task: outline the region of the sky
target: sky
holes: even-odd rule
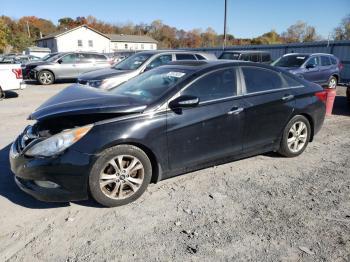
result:
[[[118,24],[131,22],[135,24],[142,23],[150,23],[154,20],[159,19],[164,23],[181,29],[188,30],[196,28],[204,29],[211,27],[218,33],[223,33],[223,26],[224,0],[99,0],[69,0],[47,1],[33,0],[3,0],[0,6],[0,14],[16,18],[32,15],[50,20],[56,24],[59,18],[66,17],[72,17],[93,15],[98,19],[107,22]],[[315,27],[318,33],[326,39],[345,15],[350,14],[350,0],[228,0],[228,32],[238,38],[250,38],[258,36],[273,29],[280,33],[298,20],[302,20]]]

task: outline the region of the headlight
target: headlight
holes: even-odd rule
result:
[[[60,153],[72,145],[79,140],[85,135],[86,135],[93,126],[93,124],[81,127],[65,131],[52,136],[36,144],[30,148],[25,152],[25,155],[30,156],[40,156],[47,157],[59,154]]]
[[[116,79],[112,78],[108,79],[106,79],[101,82],[100,88],[103,89],[107,89],[107,90],[111,88],[116,86],[117,85],[116,82],[117,82]]]

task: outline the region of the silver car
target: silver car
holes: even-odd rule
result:
[[[79,84],[102,89],[109,89],[119,85],[144,72],[167,63],[178,60],[217,60],[216,56],[213,54],[203,52],[174,50],[156,50],[154,51],[146,51],[137,53],[131,56],[109,68],[94,71],[83,74],[79,76],[78,81]]]
[[[40,61],[26,65],[24,72],[26,79],[30,79],[37,80],[41,84],[47,85],[52,84],[57,80],[68,79],[77,79],[78,76],[83,73],[99,69],[110,67],[111,65],[106,55],[97,53],[79,52],[72,52],[70,53],[60,53],[44,61]]]

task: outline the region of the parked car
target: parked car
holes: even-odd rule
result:
[[[32,61],[37,61],[41,60],[40,58],[35,56],[29,55],[21,55],[17,56],[5,56],[0,59],[0,64],[24,64],[28,63]]]
[[[224,51],[219,57],[219,59],[235,60],[239,60],[255,62],[269,64],[272,62],[270,53],[266,51],[259,51],[253,50],[249,51],[245,50],[246,51]]]
[[[279,58],[279,59],[272,63],[274,66],[285,69],[291,73],[303,78],[309,81],[325,86],[335,89],[340,79],[340,71],[342,70],[343,66],[337,57],[331,54],[319,53],[310,54],[304,53],[290,53],[292,54],[287,54]]]
[[[110,67],[110,64],[106,56],[103,54],[87,52],[67,52],[58,54],[44,61],[39,61],[36,63],[31,63],[26,66],[23,71],[25,72],[25,78],[30,79],[37,80],[41,84],[47,85],[52,84],[57,80],[66,79],[77,79],[78,75],[87,72],[103,68]]]
[[[82,85],[86,85],[97,88],[106,89],[112,88],[144,72],[149,70],[176,60],[216,60],[215,55],[201,52],[172,50],[157,50],[153,51],[146,51],[137,53],[120,62],[112,67],[83,74],[79,76],[78,83]]]
[[[140,197],[150,183],[221,163],[270,151],[277,151],[285,157],[294,157],[300,155],[320,129],[324,121],[326,92],[318,85],[308,82],[278,68],[260,64],[245,62],[215,61],[178,61],[146,72],[113,89],[104,90],[78,85],[72,85],[50,99],[31,114],[30,119],[37,122],[32,126],[28,126],[12,145],[10,152],[10,161],[17,185],[23,190],[36,198],[47,201],[66,201],[87,199],[90,194],[98,202],[106,206],[117,206],[129,203]]]
[[[22,72],[21,68],[19,64],[0,64],[0,99],[3,99],[5,96],[5,91],[21,89],[25,88],[25,84],[23,83]]]

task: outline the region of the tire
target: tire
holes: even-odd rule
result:
[[[41,85],[50,85],[54,83],[55,79],[54,74],[51,72],[47,70],[43,70],[38,73],[37,80]]]
[[[338,81],[336,77],[335,76],[331,76],[328,82],[328,86],[326,87],[331,88],[336,88],[338,83]]]
[[[95,201],[106,207],[114,207],[128,204],[139,198],[147,188],[151,180],[152,174],[152,166],[148,157],[140,148],[130,145],[120,145],[104,150],[93,166],[89,176],[89,187],[91,195]],[[126,171],[129,166],[131,172]]]
[[[282,138],[280,147],[278,153],[286,157],[295,157],[299,155],[304,151],[308,144],[310,140],[311,132],[311,127],[309,121],[304,116],[298,115],[292,118],[286,126],[284,130]]]
[[[5,97],[5,92],[3,91],[1,87],[0,88],[0,101],[4,99]]]

